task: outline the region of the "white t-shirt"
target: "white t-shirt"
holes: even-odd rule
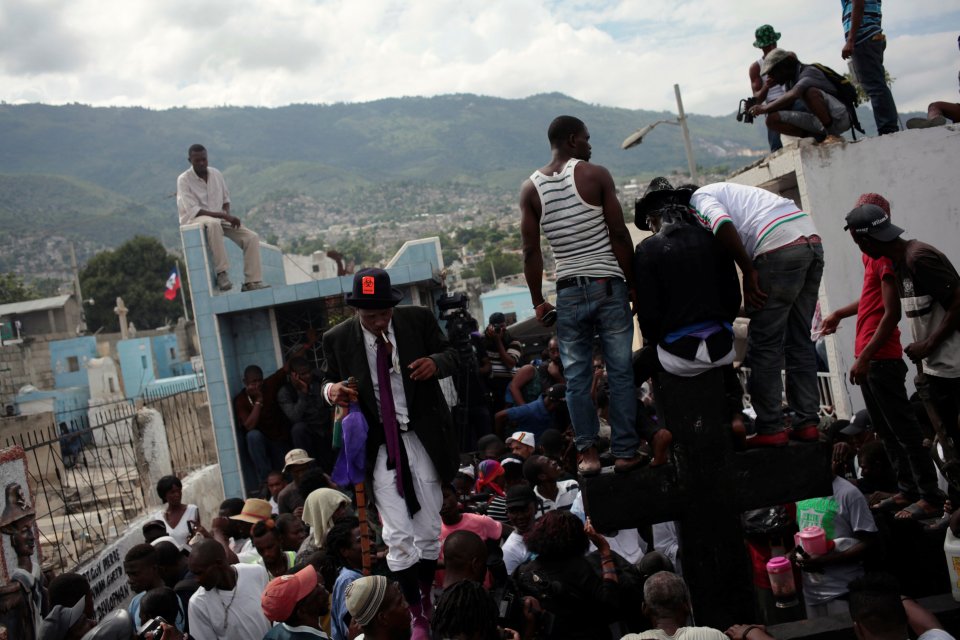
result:
[[[700,224],[715,234],[723,223],[732,222],[748,255],[752,260],[764,253],[783,246],[799,238],[816,235],[817,231],[810,216],[790,200],[761,188],[731,183],[714,183],[700,188],[692,195],[690,204],[696,211],[696,217]]]
[[[190,635],[197,640],[261,640],[272,626],[261,610],[261,596],[269,581],[266,569],[259,565],[238,564],[232,566],[237,572],[238,579],[235,589],[230,591],[216,589],[208,590],[201,587],[191,596],[188,607],[189,613]]]
[[[180,175],[177,180],[177,203],[180,225],[192,224],[200,210],[215,212],[222,212],[224,204],[230,203],[229,192],[223,177],[219,171],[212,167],[208,167],[208,177],[206,181],[200,178],[192,167]]]
[[[262,559],[255,546],[251,538],[235,539],[231,537],[229,540],[229,546],[237,556],[239,562],[245,564],[256,563],[260,563]]]
[[[557,481],[558,491],[556,499],[552,500],[541,495],[537,488],[534,486],[534,494],[542,501],[543,507],[542,511],[538,513],[538,519],[542,514],[552,510],[570,510],[573,503],[579,494],[579,486],[576,480]]]
[[[838,476],[833,479],[833,496],[797,501],[797,521],[799,529],[811,526],[820,526],[825,530],[827,539],[855,538],[855,532],[877,532],[877,527],[864,495],[848,481]],[[848,592],[848,583],[864,574],[861,562],[826,565],[821,572],[802,572],[804,598],[808,605],[822,605]]]
[[[506,569],[508,575],[512,574],[516,568],[525,562],[530,556],[522,536],[514,530],[502,545],[503,558]]]

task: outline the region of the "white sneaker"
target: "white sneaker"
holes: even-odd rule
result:
[[[233,286],[230,280],[226,271],[218,272],[216,282],[218,289],[222,292],[229,291]]]

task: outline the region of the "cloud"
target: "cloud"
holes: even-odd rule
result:
[[[70,72],[82,68],[86,57],[80,40],[65,22],[63,15],[55,3],[41,0],[6,0],[0,7],[0,72],[27,78],[41,74]]]
[[[451,0],[232,0],[125,2],[114,0],[77,0],[57,6],[52,0],[7,0],[0,12],[0,82],[5,101],[84,102],[99,105],[139,105],[151,107],[241,105],[278,106],[295,102],[357,102],[387,97],[465,92],[513,98],[557,90],[587,102],[630,108],[676,110],[673,83],[680,84],[687,111],[715,115],[730,114],[749,89],[746,69],[759,53],[752,46],[754,28],[767,21],[783,33],[781,44],[796,51],[802,60],[822,62],[842,71],[840,9],[836,0],[810,0],[802,5],[755,0],[494,0],[456,3]],[[955,95],[956,39],[940,27],[960,20],[960,10],[941,12],[935,20],[918,17],[908,8],[894,3],[885,14],[888,71],[898,79],[893,89],[901,111],[925,109],[927,102]]]

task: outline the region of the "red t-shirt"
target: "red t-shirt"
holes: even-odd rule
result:
[[[865,269],[862,292],[859,302],[856,326],[855,356],[859,356],[876,331],[884,313],[881,285],[882,280],[888,278],[895,286],[896,280],[892,261],[888,258],[873,259],[862,253],[863,264]],[[900,331],[896,326],[887,341],[873,355],[872,360],[891,359],[901,359],[903,354],[900,339]]]

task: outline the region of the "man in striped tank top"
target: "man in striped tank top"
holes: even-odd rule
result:
[[[543,259],[540,247],[540,227],[553,251],[557,270],[555,318],[561,358],[567,382],[567,403],[576,436],[580,473],[587,476],[601,471],[596,441],[600,423],[590,395],[594,341],[598,337],[606,364],[610,391],[611,451],[616,458],[615,471],[626,472],[638,466],[643,460],[637,453],[639,442],[635,426],[636,401],[631,364],[633,323],[630,307],[632,245],[611,175],[605,167],[588,163],[591,153],[588,129],[582,121],[571,116],[558,116],[547,128],[552,152],[552,160],[523,183],[520,196],[521,222],[525,275],[538,321],[551,325],[554,307],[544,299],[542,291]]]
[[[811,326],[824,264],[821,242],[811,217],[791,200],[760,188],[732,183],[717,183],[700,187],[691,197],[690,203],[700,224],[711,231],[733,257],[743,274],[743,300],[749,317],[748,354],[751,370],[750,385],[751,403],[757,415],[756,434],[750,441],[753,446],[784,446],[791,438],[810,442],[818,439],[819,403],[815,346],[811,338]],[[783,390],[781,368],[785,368],[787,377],[787,402],[797,415],[792,432],[786,432],[781,406]]]

